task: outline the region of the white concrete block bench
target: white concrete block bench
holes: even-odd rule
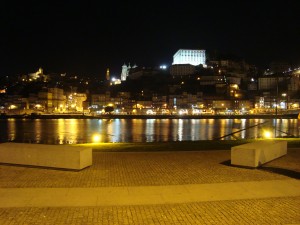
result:
[[[279,140],[264,140],[260,141],[257,141],[232,147],[231,148],[231,164],[233,165],[251,167],[257,167],[263,164],[287,154],[287,141]]]
[[[92,148],[79,146],[59,145],[32,144],[25,143],[0,143],[0,163],[4,163],[26,165],[38,166],[58,168],[79,170],[92,165]]]

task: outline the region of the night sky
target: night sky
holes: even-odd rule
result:
[[[25,74],[36,71],[39,67],[43,68],[45,73],[65,73],[74,75],[99,76],[104,78],[106,70],[109,67],[112,75],[121,75],[121,65],[130,63],[140,66],[156,66],[164,63],[171,65],[174,53],[180,48],[195,49],[205,49],[210,57],[216,54],[235,55],[244,59],[248,62],[263,68],[273,61],[278,60],[300,65],[300,1],[295,0],[277,1],[221,1],[181,1],[177,0],[169,1],[111,1],[41,0],[37,1],[29,0],[25,1],[3,0],[0,7],[1,25],[1,57],[0,76],[7,76]]]

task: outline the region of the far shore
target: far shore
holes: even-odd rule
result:
[[[80,114],[67,114],[61,113],[63,114],[45,114],[15,115],[1,114],[0,119],[7,119],[12,118],[19,119],[17,118],[25,119],[23,118],[34,119],[272,119],[276,118],[281,119],[298,119],[298,114],[258,114],[236,115],[131,115],[108,114],[95,116]]]

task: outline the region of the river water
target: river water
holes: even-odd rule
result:
[[[150,142],[183,141],[212,140],[218,139],[227,140],[263,137],[266,131],[270,132],[271,137],[291,135],[299,137],[300,120],[296,119],[0,119],[0,143],[9,141],[27,143],[62,144],[88,143],[99,142],[109,143],[112,142]]]

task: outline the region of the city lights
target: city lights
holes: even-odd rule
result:
[[[11,105],[10,104],[9,109],[16,109],[18,107],[15,105]]]

